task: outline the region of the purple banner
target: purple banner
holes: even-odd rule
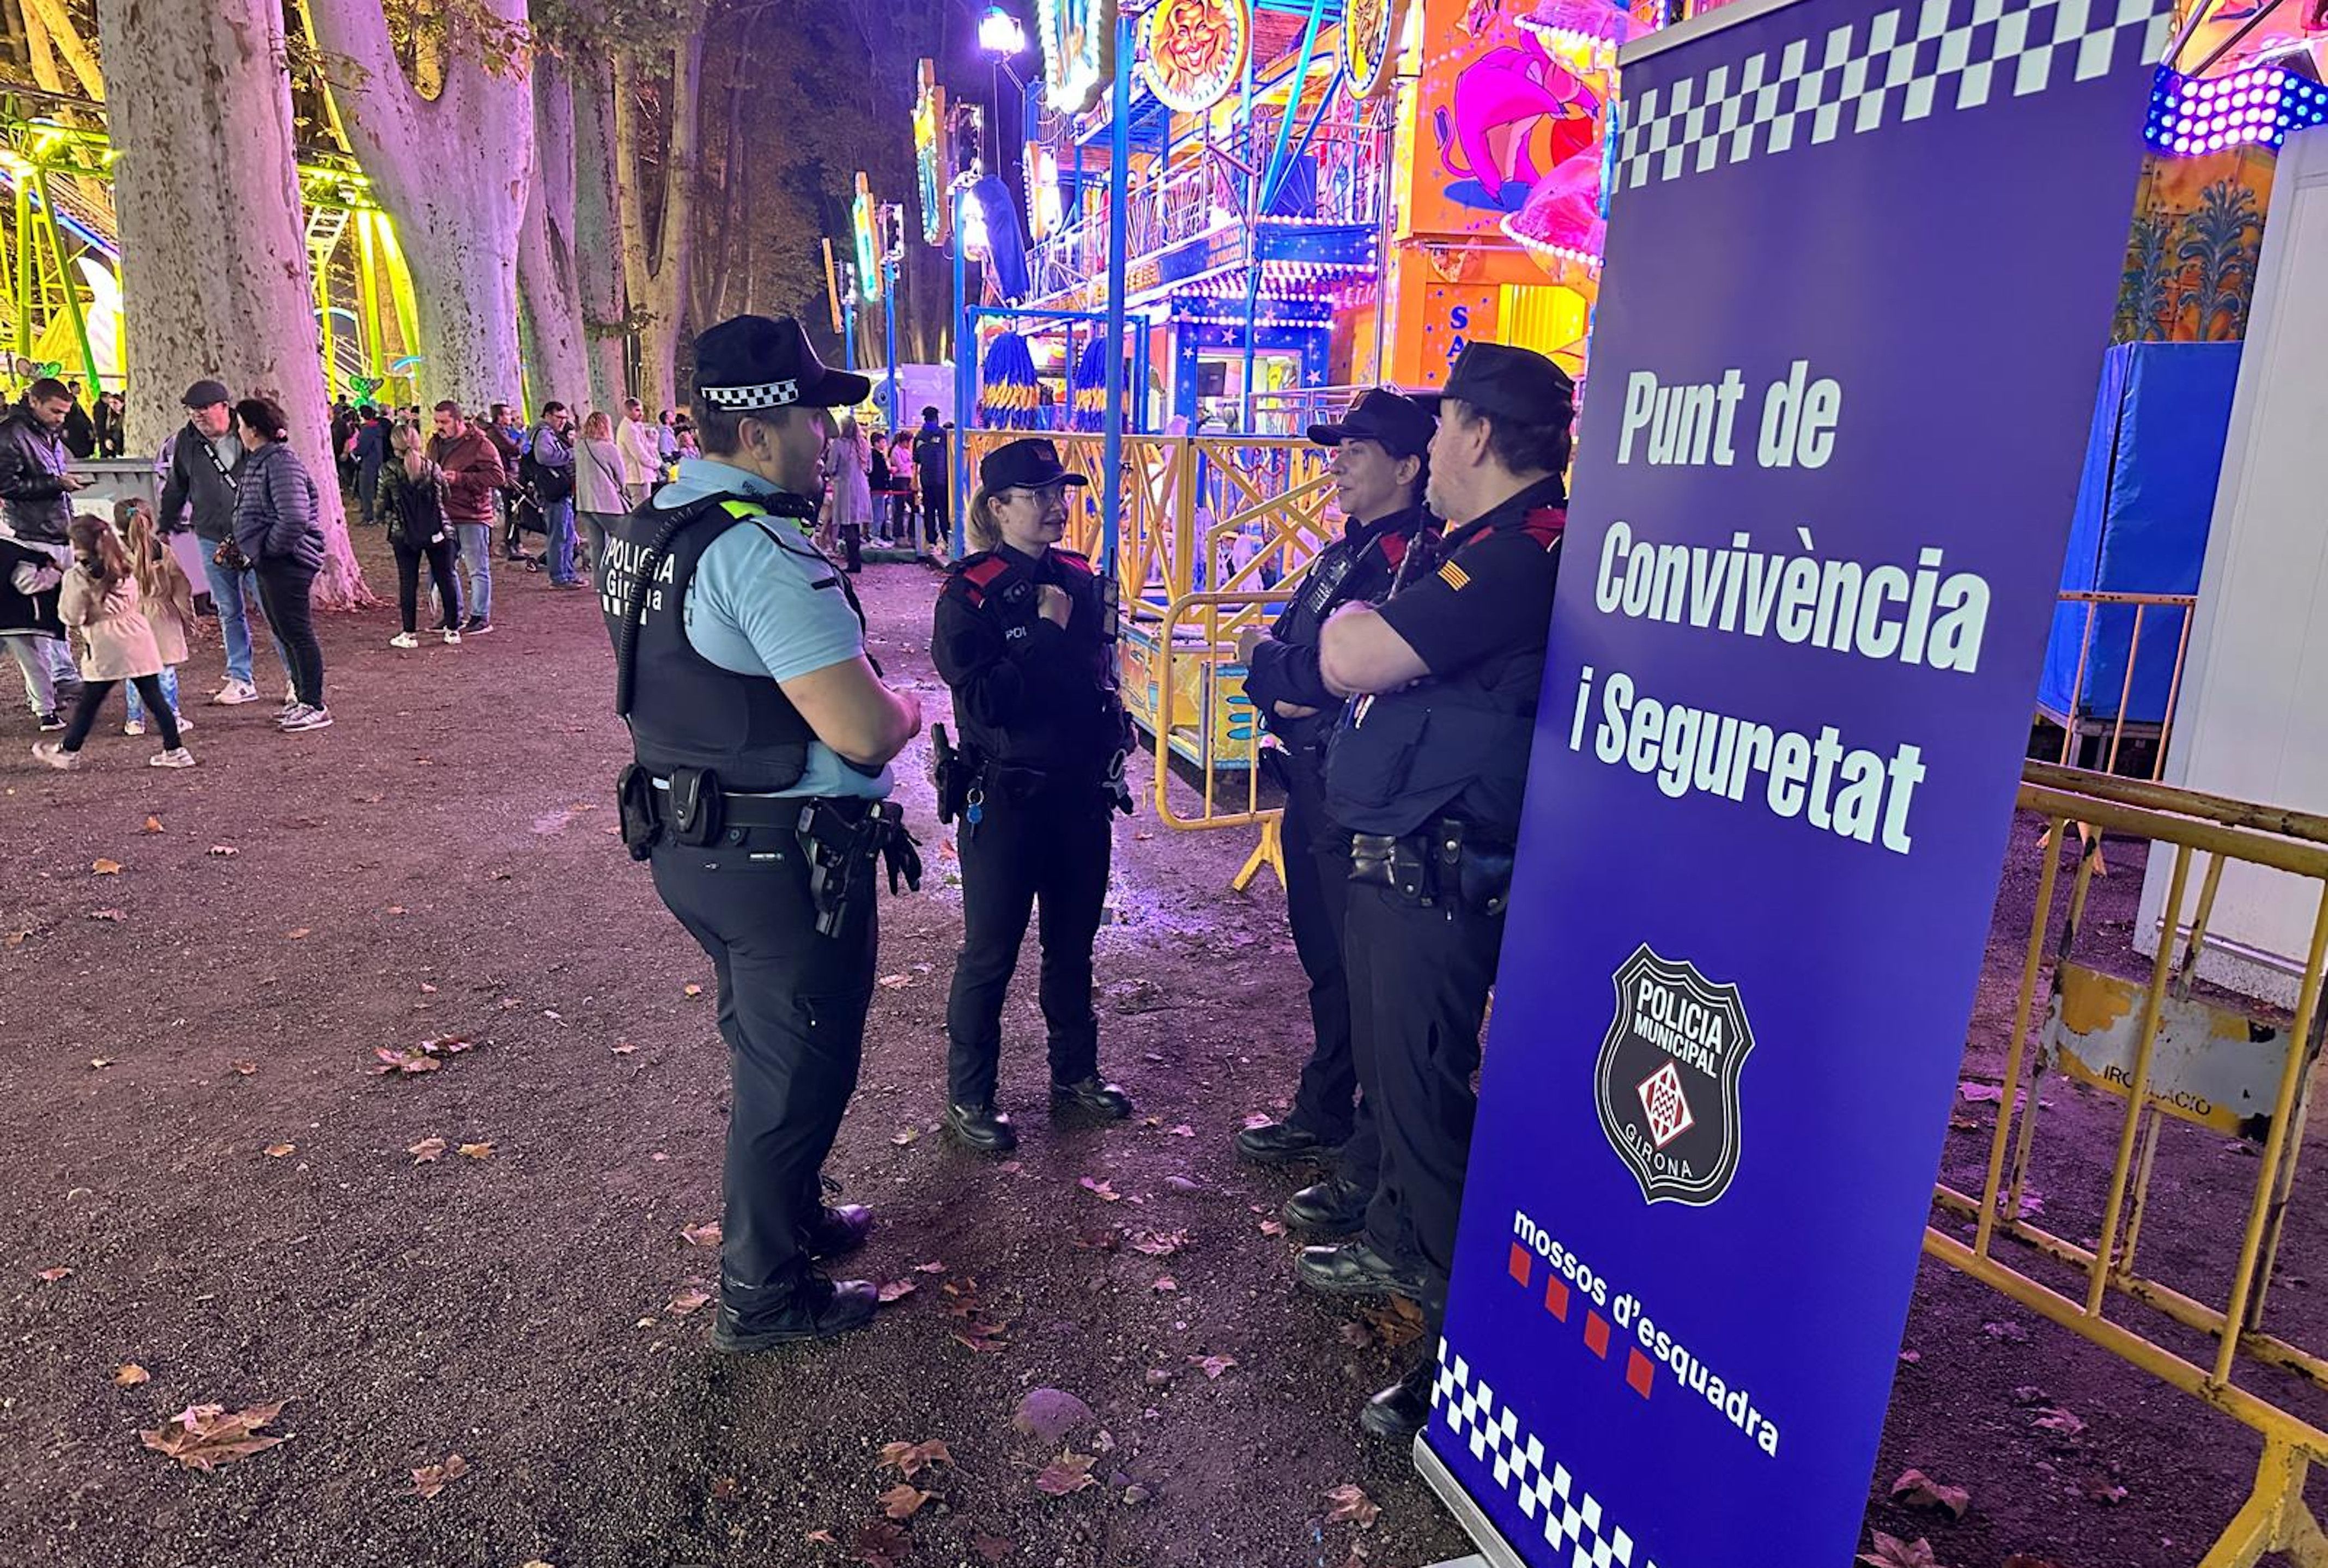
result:
[[[1920,0],[1887,10],[1844,0],[1744,1],[1641,45],[1627,63],[1608,252],[1524,830],[1432,1421],[1418,1456],[1496,1562],[1632,1568],[1840,1568],[1853,1558],[1971,1009],[2126,237],[2152,71],[2169,37],[2168,0]]]

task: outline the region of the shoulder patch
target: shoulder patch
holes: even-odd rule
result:
[[[1565,507],[1544,507],[1531,510],[1523,519],[1521,532],[1548,551],[1557,544],[1564,530],[1566,516]]]
[[[959,560],[950,570],[949,589],[958,587],[973,607],[982,606],[989,588],[1009,570],[1009,563],[997,555],[988,552],[981,552]]]

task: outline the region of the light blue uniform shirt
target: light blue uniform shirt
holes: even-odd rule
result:
[[[801,550],[785,549],[749,521],[730,527],[702,553],[685,595],[683,615],[690,645],[709,662],[736,673],[785,681],[853,659],[863,652],[862,628],[836,580],[839,572],[801,538]],[[674,480],[656,493],[656,510],[676,510],[711,495],[774,496],[779,487],[743,469],[706,457],[681,458]],[[850,766],[821,740],[811,739],[805,775],[786,794],[886,798],[893,786],[888,768],[871,777]],[[760,521],[770,530],[798,531],[794,520],[773,516]]]

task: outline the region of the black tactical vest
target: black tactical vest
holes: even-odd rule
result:
[[[821,559],[791,519],[812,516],[809,502],[786,494],[763,500],[716,495],[675,510],[657,510],[648,502],[611,526],[597,572],[602,610],[618,657],[618,709],[630,727],[637,763],[661,777],[683,765],[709,769],[730,791],[781,793],[804,775],[813,730],[772,678],[728,671],[698,653],[687,637],[683,604],[693,573],[707,549],[733,526],[758,527],[786,550]]]

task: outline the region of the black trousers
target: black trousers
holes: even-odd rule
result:
[[[1472,1079],[1480,1061],[1480,1033],[1503,935],[1504,916],[1408,902],[1389,889],[1354,885],[1347,911],[1346,957],[1351,980],[1354,1032],[1360,1058],[1373,1063],[1369,1085],[1381,1139],[1381,1177],[1366,1218],[1366,1238],[1379,1252],[1421,1267],[1427,1283],[1426,1311],[1443,1308],[1477,1106]]]
[[[925,477],[921,487],[925,539],[932,544],[945,544],[951,538],[950,502],[950,483],[943,481],[932,485]]]
[[[875,965],[878,928],[874,899],[861,897],[833,937],[817,934],[807,866],[794,834],[785,828],[732,830],[716,847],[690,849],[664,840],[650,858],[654,884],[664,903],[712,960],[718,982],[719,1031],[729,1049],[732,1094],[724,1171],[722,1279],[725,1300],[744,1322],[784,1307],[809,1274],[802,1234],[821,1210],[821,1173],[858,1080]]]
[[[455,548],[449,526],[438,541],[417,550],[399,542],[393,546],[399,577],[399,598],[403,631],[409,634],[417,630],[418,573],[425,555],[439,597],[443,629],[454,630],[461,624],[460,593],[455,564]]]
[[[263,613],[287,661],[296,701],[319,709],[324,707],[324,654],[313,624],[312,587],[317,571],[289,559],[278,558],[258,561],[256,569]]]
[[[947,1013],[949,1094],[953,1103],[981,1106],[994,1102],[1001,1044],[1001,1012],[1032,911],[1039,905],[1040,1004],[1046,1022],[1052,1081],[1075,1083],[1097,1074],[1097,1022],[1092,1001],[1093,946],[1103,912],[1112,855],[1111,803],[1094,784],[1070,789],[989,790],[977,824],[959,827],[965,940],[953,974]]]
[[[1326,809],[1322,775],[1306,757],[1290,755],[1284,775],[1288,793],[1281,829],[1289,919],[1299,957],[1310,981],[1308,999],[1314,1033],[1313,1049],[1302,1070],[1290,1120],[1328,1141],[1344,1145],[1339,1176],[1352,1184],[1371,1191],[1379,1178],[1380,1142],[1373,1109],[1354,1049],[1351,1004],[1345,962],[1345,924],[1350,892],[1349,833],[1333,822]]]
[[[68,754],[80,751],[106,699],[121,681],[113,680],[87,680],[82,682],[77,701],[60,746]],[[176,750],[181,744],[176,715],[164,690],[159,674],[136,676],[129,681],[145,704],[149,721],[156,727],[166,750]]]

